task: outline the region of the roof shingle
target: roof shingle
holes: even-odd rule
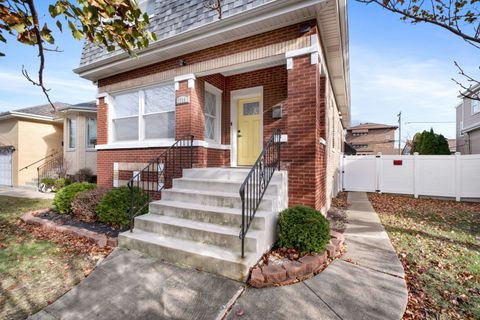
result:
[[[214,21],[218,20],[216,11],[205,7],[204,0],[188,0],[184,1],[172,0],[155,0],[155,12],[153,16],[150,20],[150,24],[147,29],[155,33],[158,41],[177,35],[188,30],[196,28]],[[123,50],[119,49],[108,53],[105,48],[85,41],[82,52],[80,63],[80,67],[120,54]],[[253,8],[276,0],[224,0],[222,3],[222,17],[225,18],[241,12],[253,9]]]

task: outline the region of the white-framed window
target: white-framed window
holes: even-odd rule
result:
[[[97,144],[97,119],[94,117],[87,117],[86,120],[86,148],[89,149],[94,149],[96,144]]]
[[[76,127],[77,127],[75,119],[68,118],[67,121],[67,126],[68,130],[67,132],[68,138],[67,136],[68,144],[68,148],[71,149],[75,149],[76,145]]]
[[[175,136],[175,90],[173,82],[166,84],[143,88],[135,91],[125,92],[113,95],[112,122],[112,138],[113,142],[137,141],[167,139],[173,139]]]
[[[147,13],[149,17],[154,15],[155,7],[155,0],[137,0],[138,6],[143,13]]]
[[[221,144],[221,101],[222,91],[215,87],[205,82],[204,105],[205,128],[204,132],[206,141],[213,141]]]
[[[460,126],[459,130],[460,128],[460,136],[464,136],[464,132],[462,131],[464,127],[464,123],[462,119],[460,122],[459,128]]]
[[[472,115],[480,112],[480,101],[476,100],[471,100],[471,109]]]

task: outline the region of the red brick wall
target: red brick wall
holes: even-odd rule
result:
[[[133,70],[115,75],[104,79],[99,80],[98,85],[99,87],[120,82],[169,70],[180,67],[178,63],[180,59],[186,60],[188,64],[192,64],[237,53],[246,51],[284,41],[295,39],[302,37],[307,37],[316,32],[316,22],[313,20],[308,22],[312,27],[311,31],[306,33],[300,32],[300,27],[306,23],[304,22],[289,26],[246,38],[227,43],[185,55]]]
[[[108,106],[105,102],[105,98],[99,98],[98,100],[97,111],[97,143],[100,144],[107,144],[108,142]]]
[[[325,176],[324,161],[324,146],[320,146],[319,140],[321,133],[325,132],[324,111],[325,105],[321,103],[320,97],[325,95],[325,88],[319,85],[319,66],[311,64],[309,55],[293,58],[293,69],[288,70],[288,94],[287,107],[289,116],[287,122],[288,142],[282,152],[282,159],[289,172],[289,205],[306,205],[321,209],[324,200],[325,188],[321,181]]]
[[[264,135],[265,141],[269,138],[274,128],[279,128],[285,131],[287,121],[286,108],[284,107],[284,114],[282,119],[272,119],[272,107],[278,104],[285,104],[287,97],[287,70],[285,65],[275,67],[234,75],[226,78],[226,97],[229,97],[224,101],[225,109],[225,126],[227,130],[225,138],[227,144],[230,143],[230,117],[231,103],[230,99],[231,91],[255,87],[259,86],[263,86],[263,113]]]

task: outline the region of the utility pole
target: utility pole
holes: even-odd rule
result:
[[[396,116],[398,116],[399,130],[399,138],[398,143],[399,155],[403,154],[402,153],[401,146],[401,113],[402,115],[401,110],[398,115]]]

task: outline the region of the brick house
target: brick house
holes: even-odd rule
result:
[[[349,89],[348,29],[345,1],[294,1],[230,0],[222,1],[223,17],[219,20],[216,11],[205,8],[203,1],[152,1],[139,2],[151,16],[151,28],[159,39],[134,59],[120,51],[111,53],[86,42],[77,74],[98,84],[98,117],[97,178],[98,184],[109,188],[124,185],[152,159],[174,143],[189,135],[193,136],[193,169],[183,170],[183,177],[173,180],[173,188],[162,190],[161,200],[150,203],[150,213],[136,218],[134,232],[120,236],[121,245],[217,273],[236,279],[245,279],[249,269],[273,243],[276,213],[285,207],[298,204],[307,205],[325,212],[338,189],[337,183],[340,158],[344,139],[343,132],[350,122]],[[244,237],[246,257],[239,257],[238,227],[244,221],[238,190],[253,165],[276,129],[281,129],[280,171],[275,172],[248,232]]]
[[[394,155],[399,154],[399,150],[395,148],[395,130],[399,127],[397,126],[373,123],[364,123],[359,125],[347,128],[346,141],[356,150],[356,154],[361,155],[375,155],[379,152],[386,155]]]

